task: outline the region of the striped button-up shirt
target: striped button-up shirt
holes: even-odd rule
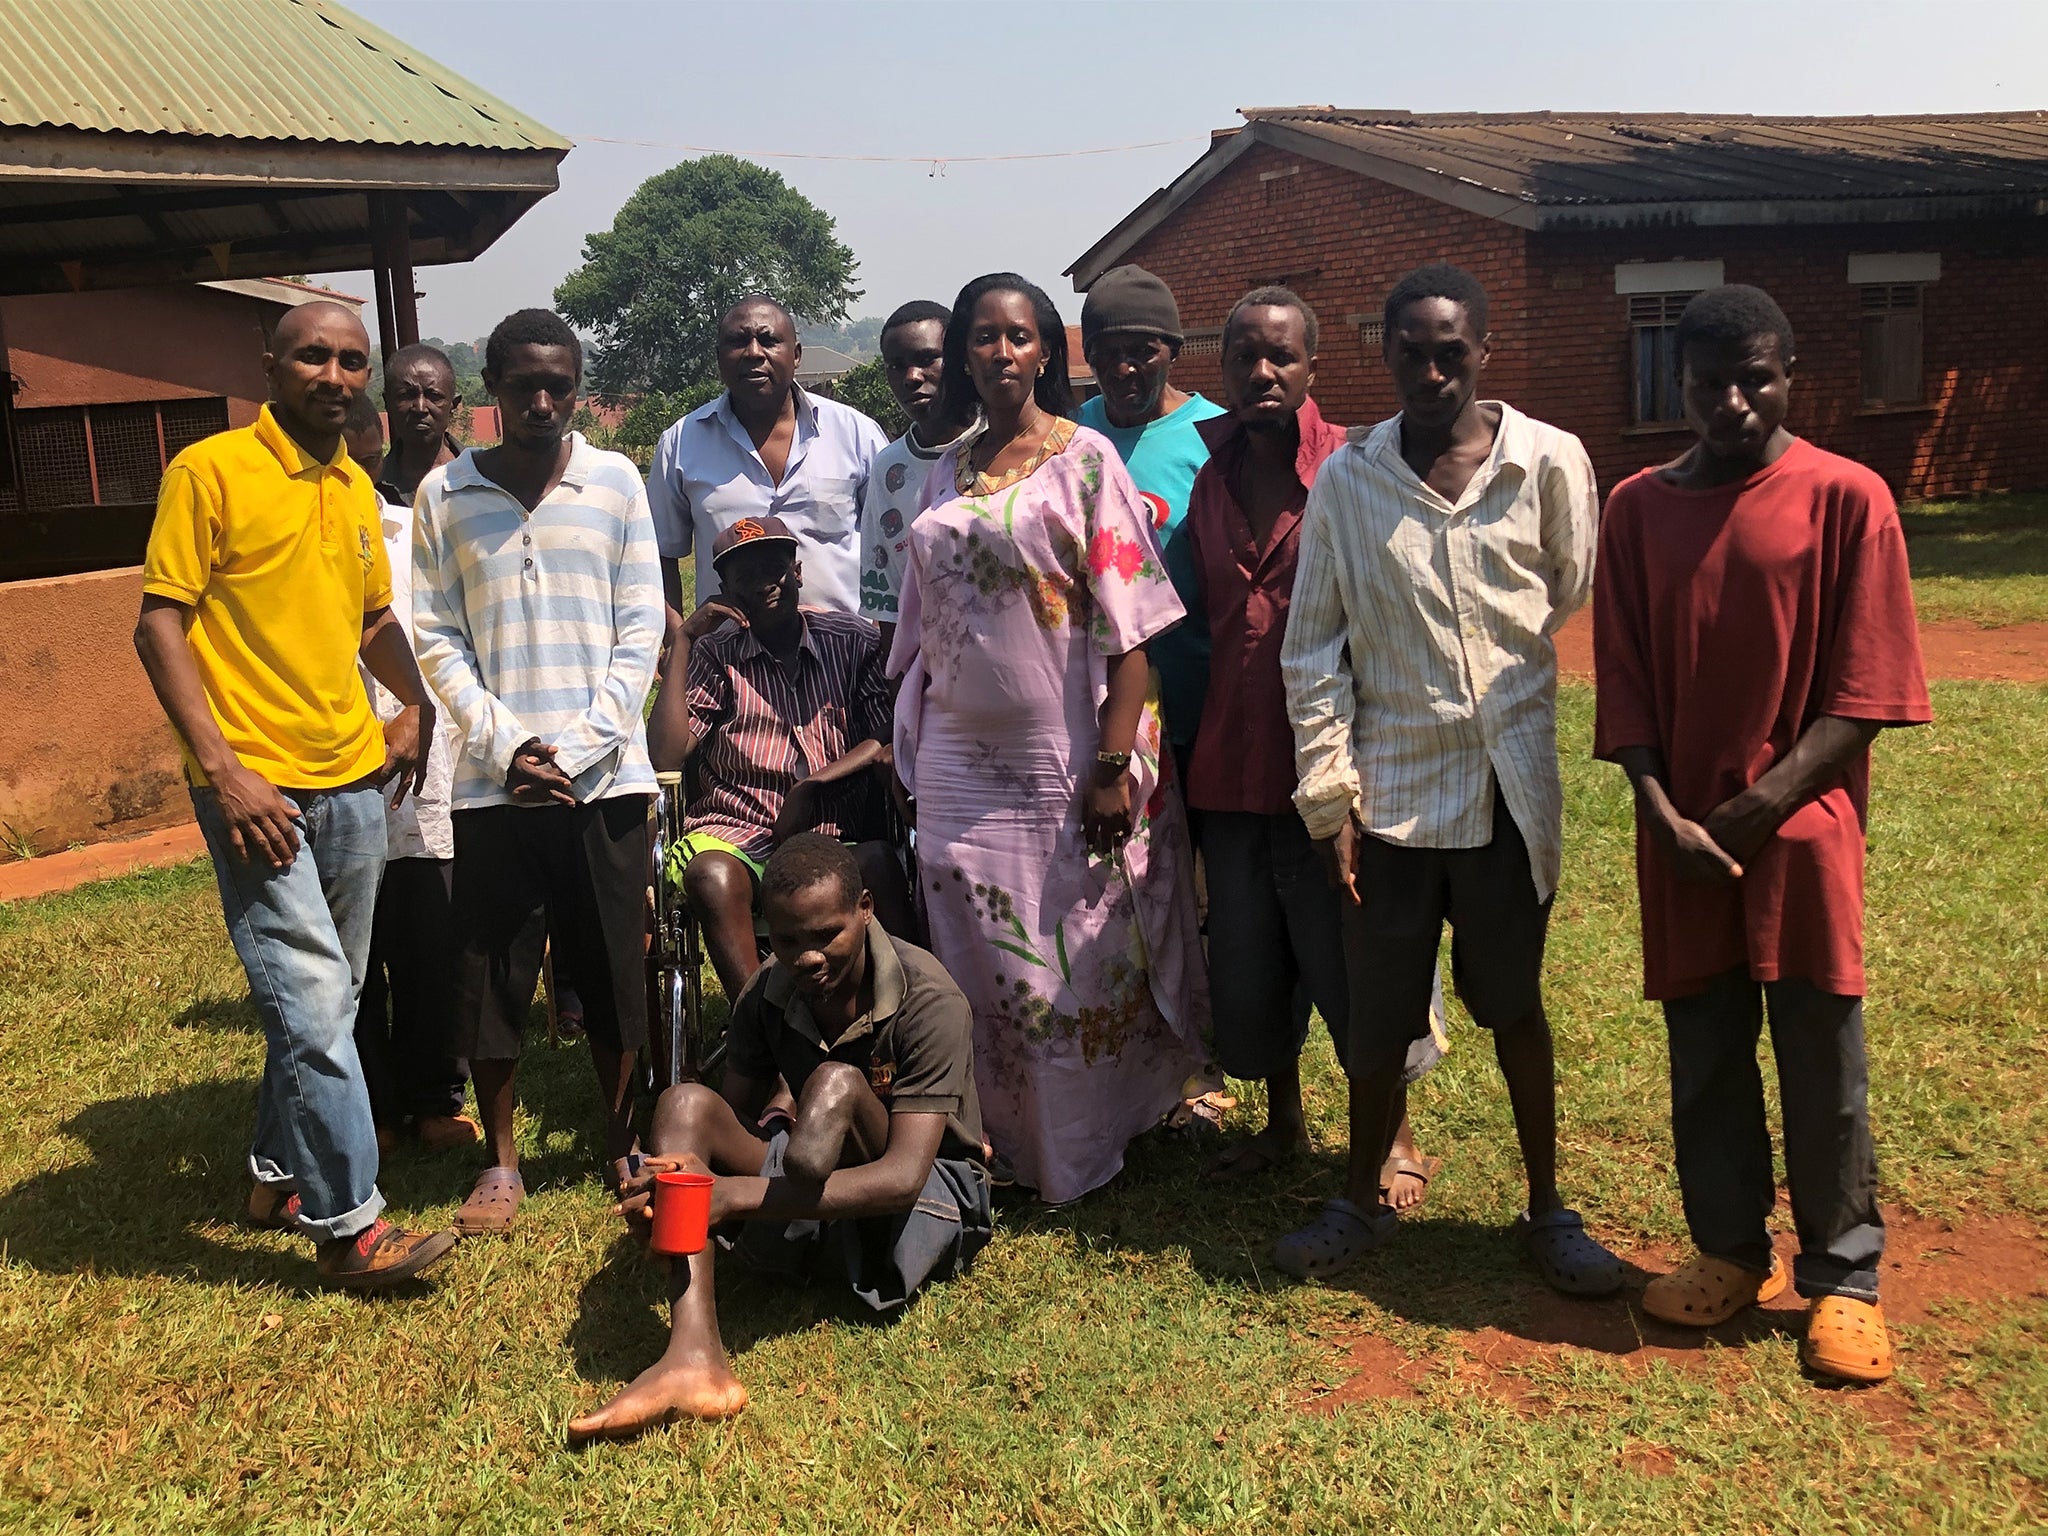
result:
[[[1294,801],[1313,837],[1331,838],[1354,808],[1368,832],[1399,845],[1472,849],[1491,841],[1495,782],[1527,845],[1538,899],[1553,893],[1559,876],[1563,804],[1555,741],[1556,658],[1552,636],[1589,592],[1597,540],[1598,495],[1589,458],[1577,438],[1499,403],[1500,421],[1492,453],[1454,504],[1427,486],[1401,456],[1400,417],[1360,429],[1324,465],[1309,496],[1282,661],[1300,780]]]
[[[431,472],[420,486],[415,505],[414,641],[426,679],[457,724],[464,746],[451,797],[455,810],[514,802],[504,785],[517,747],[534,737],[553,747],[579,801],[656,791],[642,718],[663,633],[664,604],[645,489],[631,461],[572,434],[572,455],[560,482],[532,511],[478,469],[474,450]]]
[[[803,635],[795,662],[786,668],[760,644],[751,629],[730,623],[694,645],[690,653],[687,684],[700,788],[686,816],[686,831],[716,836],[761,859],[770,851],[772,828],[793,785],[867,740],[890,741],[894,697],[885,675],[878,629],[866,620],[834,611],[811,609],[803,611]],[[824,820],[814,829],[835,837],[848,832],[869,792],[864,779],[833,785],[822,806]]]

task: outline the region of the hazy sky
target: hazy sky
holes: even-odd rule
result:
[[[474,339],[514,307],[547,303],[590,230],[606,228],[636,185],[692,152],[597,142],[625,138],[758,155],[829,214],[860,261],[858,315],[882,314],[910,297],[950,298],[973,275],[1010,267],[1040,282],[1076,318],[1080,304],[1062,270],[1125,213],[1199,157],[1210,129],[1235,123],[1237,107],[1313,103],[1420,111],[1598,110],[1842,114],[2048,109],[2048,3],[1939,0],[1930,3],[1629,0],[1270,4],[1140,0],[1135,3],[834,3],[462,0],[351,0],[361,15],[578,142],[561,166],[561,185],[473,265],[419,269],[422,333]],[[1052,160],[949,164],[937,175],[929,158],[1096,149],[1161,139],[1166,147]],[[917,157],[912,164],[768,158],[765,152]],[[327,280],[367,297],[368,274],[337,274]]]

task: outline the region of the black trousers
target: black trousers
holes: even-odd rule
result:
[[[375,906],[368,965],[353,1033],[368,1085],[373,1117],[378,1126],[395,1127],[411,1119],[461,1113],[468,1065],[450,1052],[455,1009],[455,954],[451,917],[452,861],[408,857],[386,863]]]
[[[453,812],[456,852],[453,908],[458,949],[457,1042],[472,1061],[516,1059],[550,933],[583,1004],[588,1037],[613,1049],[639,1051],[647,1042],[646,948],[651,867],[650,797],[626,795],[573,806],[492,806]]]
[[[1673,1132],[1679,1181],[1691,1236],[1701,1252],[1763,1273],[1772,1256],[1767,1225],[1777,1196],[1757,1051],[1766,1005],[1779,1076],[1788,1185],[1800,1252],[1793,1271],[1798,1294],[1809,1299],[1834,1294],[1874,1302],[1886,1232],[1876,1199],[1876,1165],[1867,1109],[1867,1070],[1860,998],[1830,994],[1798,979],[1759,983],[1739,969],[1716,978],[1704,992],[1664,1003],[1671,1058]]]

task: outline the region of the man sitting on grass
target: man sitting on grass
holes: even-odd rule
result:
[[[1677,1175],[1698,1257],[1647,1287],[1644,1310],[1666,1321],[1707,1327],[1785,1289],[1767,1226],[1777,1192],[1756,1046],[1767,1005],[1781,1092],[1787,1177],[1800,1249],[1792,1279],[1811,1306],[1802,1359],[1817,1373],[1855,1381],[1884,1380],[1893,1366],[1877,1289],[1885,1232],[1877,1202],[1863,1026],[1862,910],[1870,744],[1881,729],[1930,720],[1903,534],[1889,490],[1875,473],[1792,435],[1785,426],[1794,356],[1790,324],[1764,291],[1734,284],[1700,293],[1683,310],[1676,333],[1685,419],[1699,441],[1681,457],[1617,486],[1607,508],[1598,565],[1596,754],[1623,767],[1635,791],[1645,993],[1666,1011]]]
[[[570,1421],[572,1439],[623,1438],[678,1418],[723,1419],[744,1409],[749,1394],[730,1369],[720,1337],[714,1290],[714,1252],[722,1246],[755,1270],[796,1276],[819,1262],[838,1269],[866,1305],[884,1314],[901,1310],[921,1285],[963,1269],[990,1238],[992,1220],[972,1057],[972,1017],[966,999],[933,955],[883,931],[850,849],[820,834],[798,834],[775,850],[762,875],[763,908],[775,957],[740,993],[732,1012],[722,1093],[699,1083],[670,1087],[657,1104],[648,1159],[622,1186],[620,1212],[634,1231],[649,1232],[654,1171],[681,1168],[714,1173],[711,1224],[726,1229],[702,1253],[671,1261],[672,1332],[665,1355],[600,1409]],[[794,1122],[763,1142],[753,1128],[780,1075],[796,1099]]]
[[[682,621],[670,612],[657,697],[649,721],[649,752],[657,770],[678,770],[693,761],[696,780],[670,870],[703,928],[705,945],[726,997],[736,997],[760,965],[753,916],[762,863],[779,842],[796,832],[815,830],[858,840],[881,807],[879,786],[868,769],[886,763],[894,706],[877,629],[867,620],[837,611],[799,608],[804,581],[796,537],[778,517],[744,518],[716,538],[714,563],[723,590]],[[908,884],[889,844],[878,839],[857,848],[862,873],[891,932],[911,933]]]

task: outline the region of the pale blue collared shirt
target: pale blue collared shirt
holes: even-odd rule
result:
[[[796,428],[783,479],[776,485],[725,393],[674,423],[660,438],[647,484],[659,552],[664,560],[696,555],[696,597],[700,603],[721,589],[712,561],[712,544],[722,532],[744,518],[778,516],[798,539],[804,602],[852,614],[859,613],[860,547],[858,512],[872,462],[890,441],[879,424],[853,408],[794,386]]]

